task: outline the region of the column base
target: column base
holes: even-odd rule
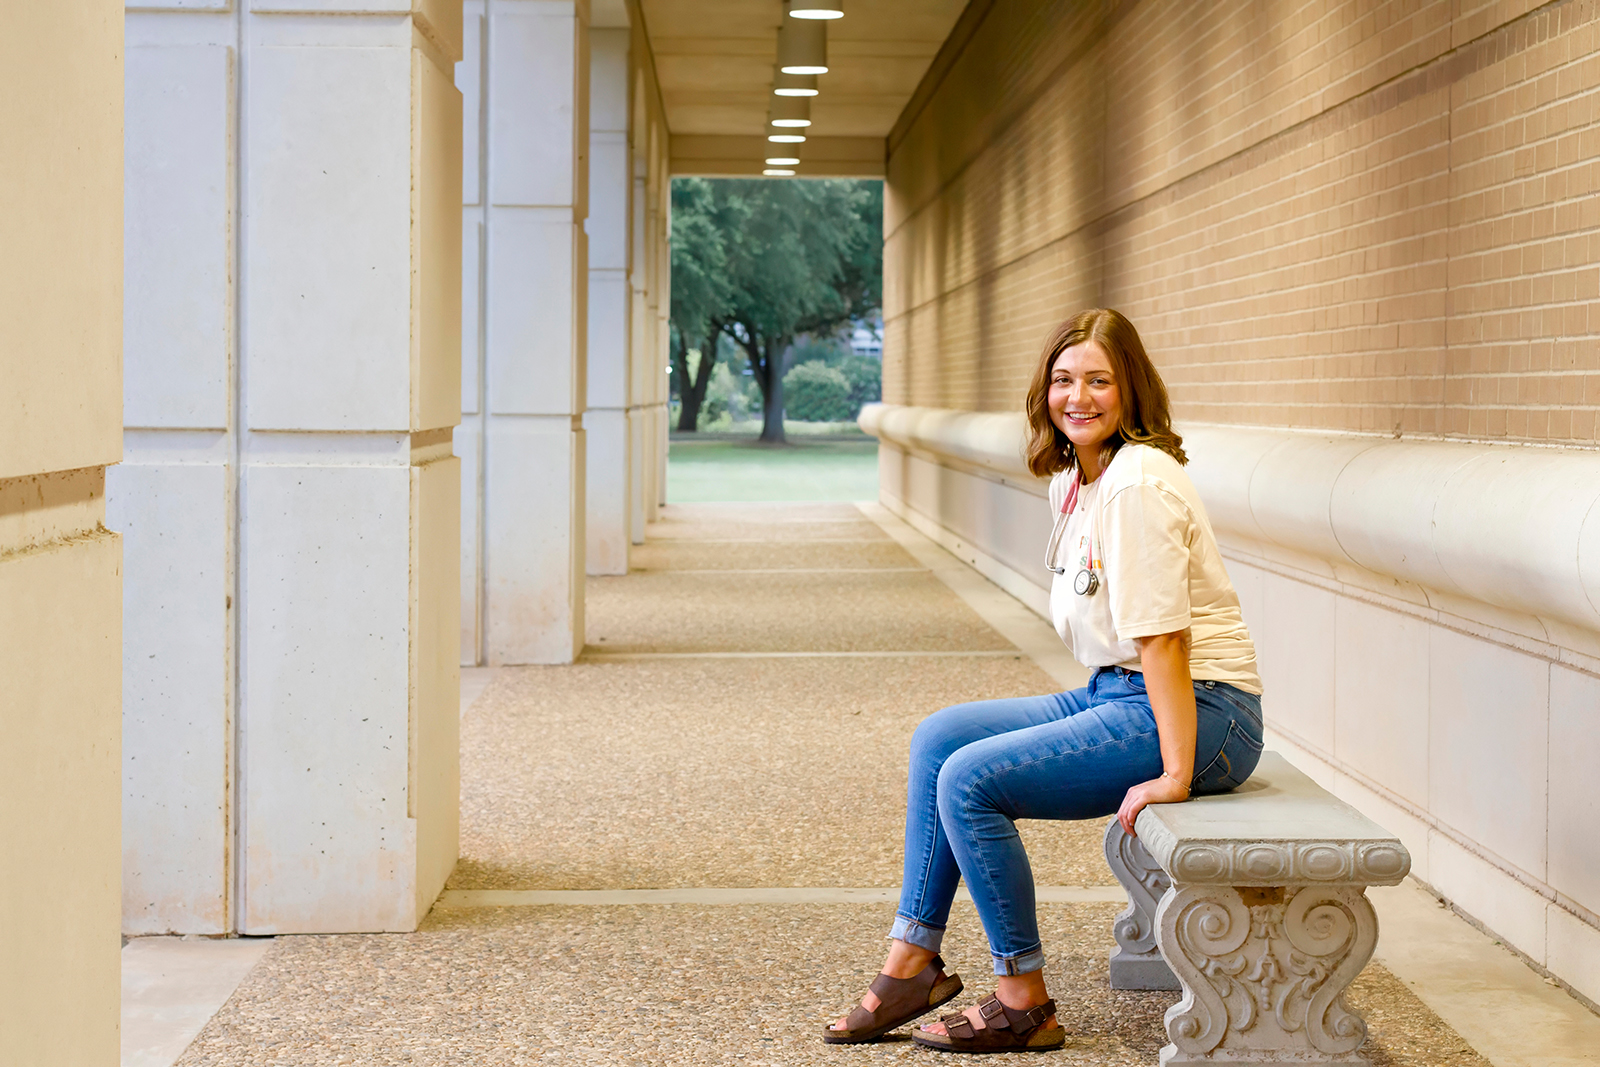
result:
[[[1262,1058],[1250,1058],[1246,1053],[1215,1053],[1211,1055],[1193,1055],[1182,1052],[1170,1043],[1161,1050],[1159,1062],[1163,1067],[1181,1067],[1192,1064],[1208,1067],[1307,1067],[1308,1062],[1319,1067],[1371,1067],[1370,1060],[1358,1055],[1328,1059],[1307,1059],[1283,1053],[1262,1053]]]
[[[1121,990],[1181,990],[1181,984],[1158,952],[1143,954],[1128,952],[1119,946],[1111,951],[1109,966],[1111,988]]]

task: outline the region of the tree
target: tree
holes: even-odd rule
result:
[[[745,202],[749,211],[743,227],[727,237],[727,259],[731,293],[730,334],[745,351],[763,400],[763,442],[783,442],[783,356],[798,333],[823,334],[876,308],[881,300],[881,184],[840,180],[804,181],[731,180],[719,183],[727,197]]]
[[[715,196],[712,185],[704,179],[689,178],[672,181],[671,252],[671,355],[682,401],[678,430],[695,431],[716,360],[718,340],[726,328],[731,292],[724,235],[742,225],[744,205]],[[700,359],[692,377],[687,357],[692,341],[699,341]]]
[[[763,441],[782,442],[784,354],[798,333],[826,334],[853,318],[864,317],[881,305],[881,183],[840,180],[799,180],[793,181],[676,179],[673,184],[673,322],[677,335],[673,354],[683,405],[679,429],[693,428],[709,382],[718,337],[725,332],[744,349],[763,399]],[[687,357],[690,340],[704,336],[700,363],[691,382]]]

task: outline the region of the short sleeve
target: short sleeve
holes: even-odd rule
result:
[[[1061,471],[1052,476],[1048,489],[1048,495],[1052,517],[1059,514],[1066,498],[1067,483]]]
[[[1104,543],[1101,553],[1114,629],[1118,639],[1124,641],[1187,629],[1191,623],[1188,533],[1191,519],[1184,501],[1152,484],[1140,483],[1122,489],[1104,503],[1100,527]]]

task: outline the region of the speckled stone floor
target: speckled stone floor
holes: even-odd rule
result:
[[[590,889],[897,885],[907,739],[922,715],[955,701],[1048,691],[1051,679],[1022,655],[623,660],[501,671],[462,724],[462,857],[450,884],[457,889]],[[281,937],[179,1061],[185,1067],[591,1064],[621,1065],[945,1063],[902,1039],[854,1048],[823,1045],[818,1030],[866,986],[880,960],[891,904],[437,907],[416,934]],[[849,505],[703,505],[670,507],[636,557],[640,572],[590,584],[591,643],[608,651],[1004,651],[1011,646],[957,599]],[[1105,979],[1114,904],[1082,903],[1041,907],[1049,982],[1072,1040],[1050,1063],[1153,1066],[1165,1038],[1160,1018],[1175,994],[1112,992]],[[1377,1067],[1486,1067],[1486,1063],[1385,969],[1371,965],[1348,995],[1371,1025],[1367,1053]],[[1040,884],[1107,885],[1098,822],[1022,825]],[[984,939],[970,905],[957,903],[945,954],[976,996],[990,988]],[[827,569],[837,574],[751,575],[682,572]]]
[[[932,709],[969,700],[1047,692],[1051,679],[1020,655],[1013,657],[640,661],[507,671],[481,696],[462,727],[462,858],[450,883],[453,888],[585,889],[708,886],[891,886],[900,884],[907,748],[914,727]],[[1108,884],[1112,879],[1098,848],[1104,822],[1023,824],[1023,831],[1041,884]]]
[[[928,572],[864,570],[845,574],[780,571],[760,574],[703,572],[690,574],[662,571],[589,579],[586,609],[587,645],[605,651],[817,651],[878,650],[933,651],[1004,650],[1014,647]]]

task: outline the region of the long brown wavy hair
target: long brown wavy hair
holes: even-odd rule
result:
[[[1168,394],[1133,325],[1118,311],[1098,308],[1081,311],[1058,326],[1047,341],[1027,394],[1026,410],[1028,425],[1025,456],[1029,469],[1040,478],[1078,467],[1077,457],[1069,438],[1052,422],[1048,408],[1048,395],[1053,367],[1060,354],[1067,348],[1093,341],[1106,353],[1121,397],[1121,414],[1117,431],[1103,444],[1103,458],[1107,463],[1124,442],[1146,444],[1166,452],[1183,465],[1188,461],[1179,435],[1172,430]]]

